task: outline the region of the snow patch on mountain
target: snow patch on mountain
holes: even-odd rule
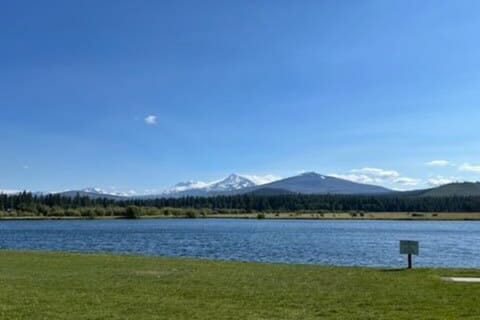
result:
[[[134,190],[123,191],[116,189],[118,188],[113,187],[106,189],[95,187],[88,187],[90,188],[85,188],[81,190],[83,192],[96,194],[101,195],[108,195],[124,197],[129,197],[136,196],[137,192]]]
[[[0,189],[0,194],[12,195],[17,194],[23,192],[19,190],[5,189]]]

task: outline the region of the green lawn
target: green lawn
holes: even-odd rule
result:
[[[91,255],[0,251],[0,319],[480,319],[480,285],[443,282],[440,276],[459,275],[480,276],[480,270],[417,269],[412,271],[296,265],[220,262],[184,259],[104,255]]]

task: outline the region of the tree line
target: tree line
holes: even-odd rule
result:
[[[52,194],[39,196],[26,192],[13,195],[0,194],[0,215],[5,216],[76,216],[85,217],[108,216],[118,216],[133,217],[143,215],[164,215],[183,216],[206,215],[218,213],[282,212],[480,212],[480,197],[461,196],[437,197],[418,197],[383,195],[376,196],[356,195],[309,195],[295,194],[268,196],[250,194],[229,196],[144,199],[132,199],[116,200],[105,198],[93,198],[78,195],[74,197],[70,197],[59,194]]]

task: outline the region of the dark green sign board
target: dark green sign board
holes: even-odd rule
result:
[[[418,241],[404,240],[400,240],[400,254],[417,255],[419,255],[419,245]]]

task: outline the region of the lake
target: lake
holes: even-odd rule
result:
[[[211,219],[140,219],[138,220],[60,220],[30,221],[0,221],[0,249],[17,249],[82,252],[100,252],[181,257],[194,257],[212,259],[265,262],[320,264],[351,266],[374,266],[397,267],[405,265],[405,257],[399,254],[399,239],[420,240],[420,255],[414,258],[414,264],[420,266],[443,267],[480,267],[480,222],[466,221],[451,222],[437,221],[350,221]]]

